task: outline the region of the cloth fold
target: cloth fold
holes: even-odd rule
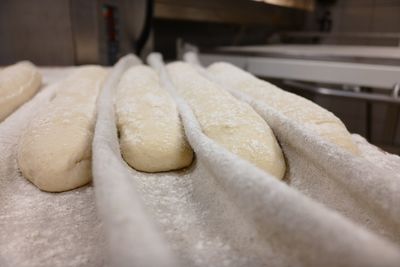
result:
[[[294,190],[227,151],[204,135],[188,105],[175,92],[161,61],[160,55],[155,54],[150,56],[149,63],[158,70],[164,85],[176,99],[188,139],[197,155],[198,160],[204,162],[224,191],[243,212],[246,219],[252,221],[262,237],[270,237],[273,232],[273,238],[265,238],[281,250],[286,250],[285,257],[290,265],[303,266],[318,266],[322,265],[345,266],[372,266],[381,265],[396,266],[400,256],[397,246],[378,236],[333,211],[326,208]],[[382,257],[384,252],[388,252],[392,256]],[[276,125],[269,124],[274,130]],[[296,255],[292,260],[289,255]],[[315,147],[316,152],[321,148]],[[283,133],[289,133],[288,129]],[[285,122],[284,118],[278,117]],[[382,261],[392,258],[386,262]]]
[[[40,191],[20,175],[16,162],[16,148],[20,133],[38,109],[53,97],[51,87],[45,89],[0,125],[0,266],[278,266],[397,266],[400,261],[399,237],[398,180],[399,157],[382,152],[358,136],[353,136],[363,156],[357,159],[318,139],[315,135],[248,96],[229,91],[241,100],[249,103],[270,125],[280,142],[288,164],[288,170],[282,182],[229,152],[203,134],[194,114],[186,102],[177,94],[159,55],[153,54],[148,61],[159,73],[163,87],[172,95],[177,104],[188,140],[196,154],[196,160],[189,168],[178,171],[159,173],[138,172],[127,165],[120,155],[113,103],[114,89],[123,71],[141,61],[132,56],[124,57],[112,70],[98,100],[98,115],[93,143],[93,171],[94,185],[63,193],[53,194]]]
[[[399,166],[392,162],[399,162],[399,157],[393,155],[390,160],[391,164],[387,162],[385,153],[378,153],[373,160],[369,160],[369,151],[362,151],[361,157],[355,156],[341,148],[324,140],[310,129],[292,120],[266,104],[244,93],[232,89],[221,83],[209,72],[202,68],[195,53],[189,53],[185,55],[185,59],[196,67],[200,73],[209,79],[214,81],[239,99],[249,104],[263,117],[273,130],[283,148],[289,169],[286,178],[289,185],[330,208],[340,212],[353,220],[390,239],[398,244],[400,243],[400,192],[400,180],[398,174]]]
[[[154,228],[153,223],[147,216],[142,206],[140,197],[135,187],[129,184],[131,177],[129,168],[122,158],[119,147],[114,108],[114,92],[122,74],[130,67],[141,63],[139,59],[131,54],[121,59],[114,67],[106,81],[98,100],[98,110],[93,145],[93,160],[92,168],[98,209],[104,224],[105,232],[108,240],[109,258],[108,265],[113,266],[175,266],[168,250],[161,237]]]

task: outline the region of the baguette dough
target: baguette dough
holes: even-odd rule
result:
[[[288,117],[306,126],[314,131],[326,140],[335,144],[345,149],[354,155],[358,155],[359,151],[342,121],[329,111],[306,99],[297,95],[285,91],[265,81],[261,80],[237,67],[227,63],[220,62],[210,65],[207,71],[219,82],[239,91],[243,92],[255,98],[263,101],[272,107],[278,110]]]
[[[8,116],[20,106],[27,101],[39,90],[41,83],[41,76],[36,67],[30,62],[24,61],[0,70],[0,122]]]
[[[122,156],[129,165],[138,170],[148,172],[156,172],[173,170],[183,168],[190,165],[193,159],[193,152],[186,140],[175,102],[165,89],[160,88],[158,76],[150,67],[142,65],[140,66],[135,66],[126,71],[122,77],[117,90],[116,107]]]
[[[239,101],[222,89],[215,83],[208,80],[202,76],[189,64],[180,62],[168,64],[167,69],[178,92],[189,104],[193,110],[205,134],[235,154],[251,162],[260,168],[280,179],[284,176],[286,167],[282,152],[272,131],[265,121],[247,104]]]
[[[91,179],[91,145],[95,120],[95,109],[96,99],[103,81],[106,76],[106,72],[103,68],[96,66],[86,66],[80,68],[59,84],[56,96],[31,122],[22,136],[19,144],[18,157],[19,168],[25,177],[42,190],[52,192],[58,192],[70,190],[88,183]]]

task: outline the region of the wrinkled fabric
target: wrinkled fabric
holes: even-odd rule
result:
[[[115,66],[98,100],[98,116],[93,144],[93,166],[94,184],[64,193],[53,194],[40,191],[19,174],[16,162],[16,147],[20,133],[38,109],[49,100],[54,92],[47,87],[0,125],[0,266],[307,266],[397,266],[400,261],[398,211],[399,157],[384,152],[369,144],[360,136],[352,135],[362,154],[362,158],[355,158],[325,142],[254,99],[232,92],[238,98],[249,103],[269,123],[282,147],[288,168],[284,180],[280,181],[227,151],[204,135],[190,107],[176,92],[158,57],[149,61],[160,74],[163,86],[177,102],[188,140],[196,154],[196,160],[189,168],[178,171],[152,174],[135,171],[124,162],[119,151],[113,104],[113,89],[123,71],[133,64],[140,64],[134,59],[125,58]]]

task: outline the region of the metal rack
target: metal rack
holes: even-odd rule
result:
[[[199,55],[201,60],[205,63],[209,63],[217,61],[225,61],[230,62],[258,76],[272,78],[287,79],[303,81],[350,85],[387,89],[392,90],[396,84],[400,82],[400,49],[389,47],[364,47],[350,46],[347,47],[339,46],[322,46],[314,45],[290,46],[269,46],[225,47],[213,49],[200,50]],[[330,53],[327,51],[334,51]]]
[[[394,104],[400,104],[400,98],[398,94],[400,86],[399,84],[396,84],[393,89],[393,93],[390,95],[378,94],[361,92],[347,91],[342,90],[323,87],[312,85],[296,81],[287,80],[283,83],[289,86],[304,90],[310,92],[318,94],[327,96],[342,97],[373,102],[389,103]]]

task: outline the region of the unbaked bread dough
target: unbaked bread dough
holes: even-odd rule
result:
[[[18,165],[23,175],[43,191],[58,192],[74,189],[87,183],[91,180],[91,146],[96,112],[95,108],[96,100],[100,88],[106,76],[106,72],[103,68],[96,66],[85,66],[79,68],[66,79],[59,84],[55,98],[37,114],[23,134],[20,140],[18,152]]]
[[[280,179],[283,178],[286,168],[284,158],[280,147],[272,131],[265,121],[247,104],[239,101],[232,96],[213,82],[200,75],[191,65],[181,62],[176,62],[168,65],[167,70],[178,92],[189,104],[193,110],[205,134],[235,154],[251,162],[260,168]]]
[[[148,172],[158,172],[179,169],[190,165],[193,159],[193,152],[186,140],[175,102],[165,89],[160,87],[158,75],[148,66],[140,65],[142,66],[135,66],[126,71],[122,77],[117,89],[116,107],[121,150],[124,159],[129,165],[138,170]]]
[[[0,122],[8,116],[20,106],[27,101],[39,90],[41,83],[41,76],[36,67],[30,62],[24,61],[0,70]]]
[[[288,117],[313,130],[323,138],[345,149],[355,155],[359,154],[357,146],[353,141],[350,134],[343,123],[334,114],[312,102],[300,96],[285,91],[244,71],[239,68],[228,63],[220,62],[210,65],[207,71],[219,82],[228,86],[233,89],[241,91],[255,98],[265,102],[270,106],[278,110]]]

